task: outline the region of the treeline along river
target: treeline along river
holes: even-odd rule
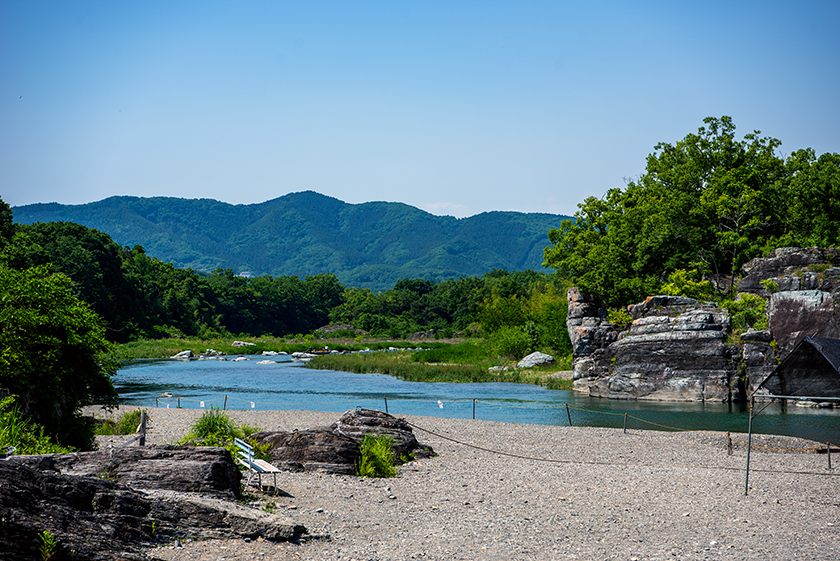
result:
[[[506,383],[437,383],[409,382],[385,375],[306,369],[302,363],[275,356],[270,364],[257,364],[267,357],[252,357],[236,362],[230,360],[141,360],[129,362],[114,379],[122,403],[151,407],[165,407],[273,410],[344,411],[358,407],[386,410],[395,415],[418,415],[468,419],[473,418],[516,423],[566,426],[571,421],[573,425],[622,428],[627,414],[627,429],[671,430],[675,429],[747,432],[749,417],[747,404],[620,401],[589,397],[572,391],[548,389],[535,385]],[[753,432],[801,437],[824,443],[840,444],[840,409],[817,409],[761,403],[755,406],[760,413],[753,419]]]

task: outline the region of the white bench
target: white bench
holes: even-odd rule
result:
[[[248,443],[236,437],[235,442],[238,448],[238,454],[237,461],[248,469],[249,475],[246,484],[246,488],[250,483],[253,475],[257,475],[259,488],[262,488],[261,479],[261,475],[270,473],[274,475],[274,491],[277,492],[277,485],[276,476],[281,470],[269,463],[263,460],[255,458],[253,447]]]

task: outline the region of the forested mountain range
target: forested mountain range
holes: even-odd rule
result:
[[[240,273],[305,276],[333,272],[344,285],[377,290],[389,289],[401,278],[424,278],[435,282],[453,277],[482,275],[494,269],[521,270],[542,268],[544,248],[549,244],[547,233],[569,217],[542,213],[489,212],[462,219],[433,215],[406,204],[383,202],[351,204],[311,191],[289,194],[260,204],[234,205],[210,199],[149,198],[117,196],[79,206],[50,203],[13,207],[14,221],[22,224],[63,221],[77,223],[106,233],[121,246],[143,246],[147,254],[177,267],[205,271],[221,268]]]

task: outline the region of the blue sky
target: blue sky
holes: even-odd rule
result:
[[[39,202],[85,203],[116,195],[212,198],[236,204],[262,202],[294,191],[313,190],[353,203],[378,200],[403,202],[436,213],[463,217],[494,209],[571,214],[586,196],[599,196],[644,172],[645,159],[657,142],[674,142],[697,130],[706,116],[732,115],[740,136],[757,129],[782,141],[782,154],[810,146],[819,153],[840,151],[840,2],[714,1],[706,2],[614,1],[234,2],[54,2],[2,0],[0,10],[0,197],[13,206]]]

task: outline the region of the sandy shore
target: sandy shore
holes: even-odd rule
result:
[[[481,421],[401,416],[416,426],[418,440],[433,447],[439,456],[406,464],[395,479],[373,480],[354,477],[287,473],[278,478],[283,495],[272,499],[278,511],[285,511],[318,538],[297,544],[237,540],[190,542],[177,547],[167,543],[149,553],[164,560],[327,559],[347,560],[460,559],[513,560],[583,559],[663,560],[668,559],[840,559],[840,455],[834,458],[834,469],[829,470],[826,455],[778,448],[807,448],[815,443],[797,439],[759,435],[753,437],[749,495],[744,495],[746,452],[744,435],[736,435],[733,454],[728,456],[726,435],[712,432],[666,432],[596,428],[535,426]],[[298,411],[228,411],[233,420],[267,429],[290,430],[331,424],[340,414]],[[169,443],[184,435],[201,410],[150,409],[149,444]],[[115,444],[123,437],[101,437],[100,446]]]

